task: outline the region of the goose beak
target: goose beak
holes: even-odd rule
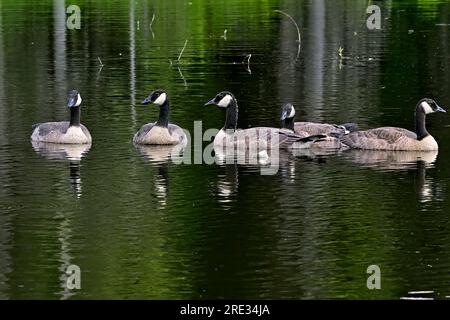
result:
[[[288,116],[288,112],[287,111],[283,111],[280,118],[281,121],[285,120]]]
[[[151,97],[150,96],[146,98],[142,101],[143,106],[144,105],[149,105],[147,104],[152,103]]]
[[[439,106],[437,106],[437,108],[435,112],[441,112],[446,113],[446,110],[442,108]]]
[[[217,104],[214,102],[214,99],[212,99],[206,103],[205,104],[204,106],[213,105]]]

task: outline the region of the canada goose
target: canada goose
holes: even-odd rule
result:
[[[84,125],[80,124],[80,107],[82,100],[78,91],[74,90],[69,92],[67,106],[70,110],[70,121],[55,122],[37,123],[32,126],[33,131],[31,136],[31,140],[37,142],[44,142],[64,144],[86,144],[91,143],[92,139],[88,130]]]
[[[319,135],[321,134],[326,135],[326,138],[313,144],[312,147],[332,149],[349,148],[340,142],[339,138],[358,127],[355,123],[348,123],[340,125],[322,123],[306,122],[294,122],[295,112],[294,106],[290,103],[287,103],[282,106],[280,121],[281,119],[281,128],[295,133],[300,136],[305,137],[313,135]]]
[[[230,147],[247,150],[269,150],[276,148],[290,147],[294,142],[308,145],[325,137],[324,135],[319,135],[304,137],[295,134],[281,129],[268,127],[258,127],[246,129],[237,129],[238,111],[238,107],[237,102],[233,94],[224,90],[218,94],[211,100],[204,105],[215,105],[226,110],[226,118],[224,126],[216,135],[214,141],[214,149]]]
[[[380,150],[417,151],[433,151],[438,150],[438,145],[436,141],[426,130],[425,121],[426,115],[435,112],[447,112],[442,108],[432,99],[425,98],[420,100],[417,104],[415,112],[415,133],[402,128],[392,127],[385,127],[353,132],[340,138],[342,142],[352,148],[357,149]]]
[[[133,142],[137,144],[152,145],[164,145],[187,144],[187,138],[183,129],[176,125],[169,122],[169,100],[167,96],[167,93],[162,90],[154,90],[147,98],[143,100],[142,104],[145,105],[152,103],[160,107],[159,119],[154,123],[149,123],[142,126],[138,132],[134,135]]]

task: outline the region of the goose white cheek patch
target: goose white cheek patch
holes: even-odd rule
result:
[[[79,93],[77,96],[77,100],[75,106],[78,106],[76,107],[80,106],[80,105],[82,101],[82,99]]]
[[[289,118],[293,118],[295,115],[295,110],[293,106],[291,109],[291,111],[288,117]]]
[[[424,102],[426,101],[422,102],[422,106],[425,113],[427,114],[432,113],[434,112],[430,105],[426,102]]]
[[[154,101],[154,104],[159,105],[165,104],[164,103],[166,100],[166,95],[167,94],[163,93],[161,94],[160,94],[158,98]]]
[[[218,104],[219,107],[224,107],[224,108],[228,107],[229,104],[232,98],[231,96],[227,94],[228,95],[226,95],[222,98]]]

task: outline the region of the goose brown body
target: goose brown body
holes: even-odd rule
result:
[[[342,144],[339,138],[349,132],[346,127],[346,125],[352,128],[356,128],[356,124],[352,123],[344,125],[339,125],[323,123],[309,122],[294,122],[295,113],[295,109],[293,105],[289,103],[282,105],[281,120],[281,127],[302,137],[305,137],[317,135],[324,135],[324,138],[310,145],[312,148],[335,149],[348,148],[346,145]]]
[[[149,123],[142,126],[138,132],[134,135],[133,140],[134,144],[151,145],[166,145],[187,144],[187,137],[183,129],[177,125],[169,122],[169,101],[166,93],[162,90],[155,90],[141,103],[145,105],[151,103],[152,103],[160,107],[159,119],[154,123]]]
[[[80,123],[80,111],[82,99],[78,91],[73,90],[68,93],[67,107],[70,109],[70,121],[52,122],[38,123],[33,125],[32,128],[31,140],[34,142],[39,142],[63,144],[89,144],[92,142],[92,138],[88,129],[84,125]]]
[[[214,142],[214,148],[223,150],[228,149],[248,150],[257,152],[262,150],[266,151],[271,149],[288,148],[298,145],[306,146],[325,137],[323,135],[311,136],[301,136],[289,131],[283,129],[268,127],[259,127],[244,129],[237,129],[238,107],[237,102],[232,93],[223,91],[205,105],[214,105],[226,109],[226,118],[224,126],[215,137]]]
[[[403,128],[393,127],[382,127],[361,131],[357,131],[341,137],[341,142],[353,149],[378,150],[405,151],[438,151],[438,144],[432,135],[430,135],[426,129],[425,120],[427,114],[438,112],[445,112],[445,110],[438,106],[434,100],[426,98],[419,101],[416,107],[415,115],[416,127],[416,133]]]
[[[435,139],[430,135],[420,140],[417,139],[416,133],[402,128],[392,127],[383,127],[379,128],[354,132],[341,138],[342,143],[349,146],[351,148],[357,149],[376,150],[408,151],[433,151],[438,150],[438,145]]]
[[[183,130],[178,126],[174,124],[170,124],[166,127],[158,126],[156,122],[143,125],[139,131],[134,135],[133,142],[137,144],[152,145],[172,145],[186,142],[186,136]]]
[[[42,142],[64,144],[87,144],[92,142],[92,138],[89,131],[85,126],[81,124],[78,126],[71,126],[69,121],[63,121],[61,122],[50,122],[42,123],[34,125],[34,129],[31,136],[31,140],[37,142]]]

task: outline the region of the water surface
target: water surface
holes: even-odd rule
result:
[[[222,89],[235,93],[239,104],[239,127],[277,126],[281,103],[290,102],[296,106],[297,119],[338,123],[354,121],[362,128],[393,125],[413,129],[413,113],[416,102],[424,96],[432,96],[444,107],[450,108],[450,35],[450,4],[446,1],[381,1],[382,29],[373,31],[366,29],[366,1],[228,1],[221,4],[208,1],[76,1],[82,11],[81,30],[65,29],[65,8],[70,4],[61,0],[36,2],[4,0],[0,5],[0,299],[164,298],[319,298],[398,299],[412,292],[431,291],[434,298],[450,296],[450,265],[449,182],[450,136],[448,115],[430,115],[426,125],[441,146],[438,154],[419,155],[404,153],[346,152],[324,155],[311,152],[283,156],[277,175],[261,175],[259,165],[221,164],[179,164],[164,160],[164,151],[142,150],[133,146],[132,137],[140,126],[157,118],[156,107],[139,104],[156,87],[168,91],[171,103],[171,121],[193,132],[194,121],[203,120],[203,129],[221,127],[225,115],[216,108],[202,106]],[[83,96],[82,119],[94,138],[91,147],[66,149],[31,145],[30,138],[32,123],[67,119],[66,95],[73,87]],[[81,266],[81,290],[67,290],[65,271],[70,264]],[[375,264],[381,268],[382,290],[367,290],[367,266]],[[290,13],[301,28],[302,46],[297,60],[296,27],[276,9]],[[178,57],[187,39],[187,45],[179,61]],[[344,48],[342,60],[337,53],[340,47]],[[250,64],[241,62],[251,53]]]

